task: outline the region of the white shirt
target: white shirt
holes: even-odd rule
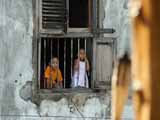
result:
[[[80,61],[79,64],[79,71],[74,71],[73,80],[73,87],[79,87],[77,86],[84,87],[88,88],[89,87],[87,74],[86,71],[86,63],[82,61]]]

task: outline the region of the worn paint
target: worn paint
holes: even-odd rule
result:
[[[131,26],[131,20],[129,12],[129,0],[104,0],[105,8],[105,18],[103,23],[105,28],[114,28],[116,30],[117,42],[117,57],[119,58],[123,57],[126,52],[130,55],[131,55],[131,39],[132,35]]]

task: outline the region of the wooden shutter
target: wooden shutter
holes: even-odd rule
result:
[[[61,33],[65,32],[66,26],[66,0],[41,0],[41,5],[42,3],[41,10],[41,17],[42,15],[41,20],[41,29],[44,31],[49,30],[47,31],[52,31],[52,33]]]
[[[106,86],[111,87],[111,80],[113,64],[113,38],[101,38],[96,41],[96,75],[95,88],[102,88],[106,89],[108,87]]]

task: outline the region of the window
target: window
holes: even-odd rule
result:
[[[44,79],[44,74],[45,70],[51,63],[51,59],[53,56],[58,57],[59,61],[59,67],[61,71],[63,79],[63,88],[66,89],[71,88],[72,79],[73,73],[73,66],[75,58],[79,52],[80,48],[84,49],[89,60],[90,66],[91,68],[88,74],[89,82],[89,88],[96,88],[101,89],[105,88],[106,84],[110,83],[111,70],[106,70],[106,68],[112,69],[112,38],[103,38],[103,33],[109,33],[113,32],[113,29],[102,29],[98,27],[99,21],[98,8],[99,10],[98,4],[99,0],[36,0],[34,8],[35,9],[34,18],[34,34],[35,40],[33,43],[34,58],[33,63],[34,68],[36,68],[35,84],[35,88],[39,90],[45,89],[44,92],[48,88]],[[103,63],[107,60],[106,64]],[[104,58],[103,60],[100,58]]]
[[[63,79],[63,88],[71,88],[72,82],[73,71],[73,67],[74,61],[76,57],[79,52],[80,48],[84,49],[86,52],[88,60],[91,61],[92,61],[92,38],[88,37],[69,38],[65,38],[47,37],[42,37],[40,41],[39,48],[39,85],[41,89],[45,89],[49,87],[47,87],[47,82],[44,78],[44,71],[49,64],[50,66],[50,61],[53,56],[57,56],[59,59],[59,67],[62,73]],[[90,89],[91,87],[91,70],[88,74],[89,84]],[[90,66],[92,66],[91,63],[92,62],[90,62]]]
[[[72,32],[78,30],[78,32],[82,31],[82,32],[91,30],[92,14],[92,0],[40,0],[40,31],[45,33],[49,31],[48,30],[53,34],[53,33],[58,34],[63,34],[68,31],[68,32]]]
[[[37,37],[39,42],[38,43],[38,85],[40,89],[47,89],[48,87],[44,74],[47,67],[51,65],[51,59],[56,56],[59,60],[59,67],[62,74],[63,80],[63,88],[71,88],[72,85],[73,69],[74,62],[76,58],[75,58],[79,53],[79,49],[84,49],[86,54],[89,61],[90,67],[92,68],[93,48],[93,38],[92,34],[83,34],[83,32],[87,32],[86,31],[91,33],[92,13],[92,0],[38,0],[38,6],[39,10],[38,11],[39,17],[38,21],[39,21],[38,33]],[[89,88],[93,87],[91,77],[92,79],[92,69],[88,72],[89,86]],[[73,33],[71,34],[68,33]],[[51,88],[53,87],[52,85]]]

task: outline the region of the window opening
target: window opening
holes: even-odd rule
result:
[[[49,38],[43,37],[40,39],[39,48],[39,59],[40,57],[39,64],[39,79],[40,89],[48,89],[47,82],[44,78],[44,73],[47,66],[51,65],[51,58],[56,57],[59,59],[59,68],[62,74],[63,80],[63,88],[71,88],[72,86],[73,67],[74,61],[78,55],[80,49],[84,49],[86,53],[87,57],[89,61],[90,67],[92,64],[92,38],[88,37],[70,38]],[[88,74],[89,84],[89,88],[91,88],[91,68]],[[50,87],[53,88],[55,87],[51,85]]]

